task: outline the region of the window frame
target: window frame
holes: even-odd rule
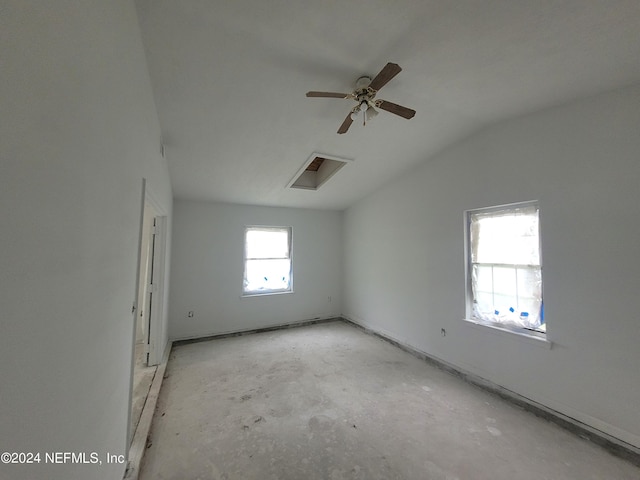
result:
[[[547,320],[544,315],[544,282],[542,273],[543,269],[543,265],[540,218],[540,202],[535,200],[512,203],[480,208],[471,209],[464,211],[465,231],[464,247],[465,261],[465,316],[464,320],[480,327],[486,327],[533,338],[537,340],[543,340],[548,343],[548,336],[546,330]],[[539,258],[541,279],[541,293],[543,322],[545,326],[545,330],[541,331],[523,327],[486,320],[474,316],[473,301],[474,303],[473,286],[472,236],[471,224],[472,215],[477,214],[490,214],[511,209],[526,208],[529,207],[535,207],[538,213],[538,252]],[[512,264],[517,268],[518,264]]]
[[[273,295],[288,294],[294,292],[293,285],[293,261],[292,226],[258,225],[245,225],[243,232],[243,274],[241,292],[241,297],[251,297]],[[281,259],[280,257],[264,259],[256,258],[248,258],[247,253],[247,233],[252,230],[271,231],[287,231],[288,237],[288,257],[282,258],[289,260],[289,284],[288,288],[251,291],[246,291],[247,279],[247,265],[249,260],[268,260]]]

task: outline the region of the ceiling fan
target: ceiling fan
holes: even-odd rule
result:
[[[347,116],[337,132],[339,134],[345,134],[358,115],[362,114],[364,123],[379,114],[374,108],[381,109],[410,120],[415,115],[416,111],[394,103],[379,99],[375,100],[378,91],[402,70],[399,65],[392,63],[388,63],[373,79],[367,76],[360,77],[356,82],[355,90],[351,93],[322,92],[314,91],[307,92],[306,96],[311,97],[334,98],[351,99],[358,102]]]

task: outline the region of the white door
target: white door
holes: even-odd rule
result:
[[[151,350],[151,325],[154,291],[156,290],[154,270],[155,263],[154,259],[156,251],[156,219],[154,216],[151,228],[149,239],[147,275],[146,279],[144,303],[143,313],[144,317],[143,325],[144,331],[144,341],[146,357],[145,362],[148,366],[149,362],[149,357]]]
[[[144,352],[144,364],[147,365],[149,361],[149,352],[151,323],[150,325],[152,302],[151,304],[153,289],[153,275],[155,236],[155,229],[156,215],[153,206],[146,201],[143,217],[140,265],[138,295],[138,307],[136,327],[136,342],[137,348],[143,348]]]

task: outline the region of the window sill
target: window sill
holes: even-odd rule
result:
[[[543,348],[548,349],[552,349],[553,343],[544,337],[538,336],[533,333],[530,334],[523,331],[514,330],[493,325],[484,324],[471,319],[463,319],[465,325],[478,330],[496,335],[501,337],[510,338]]]
[[[248,293],[244,293],[239,297],[244,298],[260,297],[269,296],[280,295],[291,294],[295,292],[293,290],[289,290],[287,291],[276,291],[268,292]]]

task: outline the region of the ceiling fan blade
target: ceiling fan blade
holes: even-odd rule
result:
[[[403,106],[390,102],[383,100],[381,100],[375,103],[379,108],[407,119],[413,118],[416,112],[413,110]]]
[[[369,88],[370,88],[376,91],[380,90],[384,86],[402,70],[400,66],[396,64],[392,63],[388,63],[369,84]]]
[[[353,122],[353,120],[351,117],[351,111],[347,116],[337,132],[339,134],[343,134],[347,132]]]
[[[311,91],[306,93],[307,98],[308,97],[312,97],[331,98],[340,98],[345,99],[349,98],[353,95],[349,93],[324,92],[315,91]]]

